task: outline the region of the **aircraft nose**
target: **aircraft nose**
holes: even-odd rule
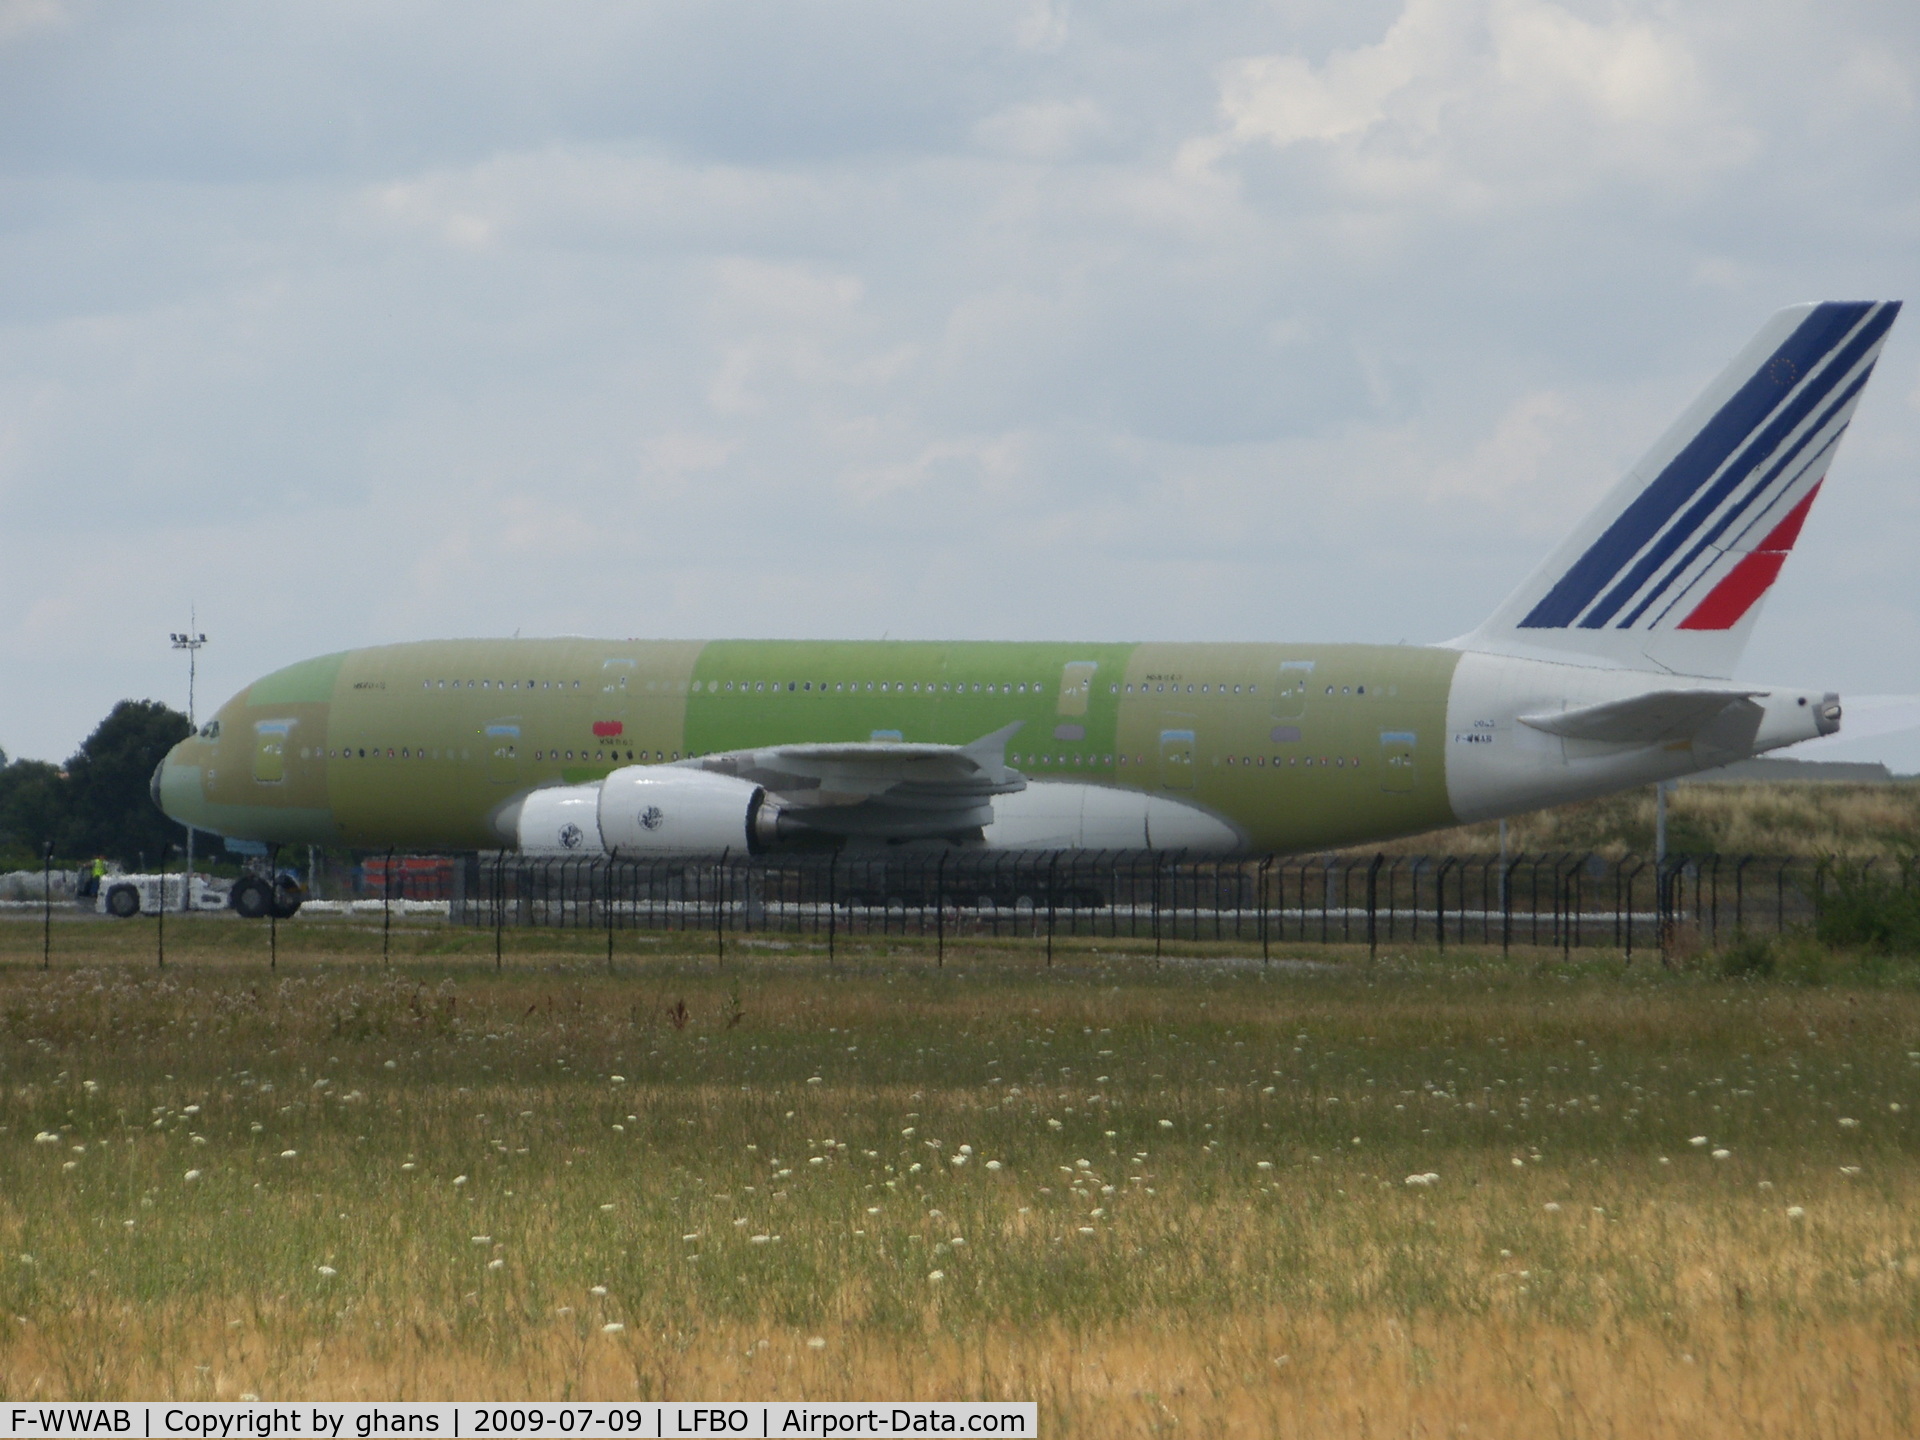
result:
[[[155,768],[150,780],[150,794],[157,808],[175,822],[196,828],[205,828],[205,817],[200,813],[204,807],[201,766],[182,751],[194,742],[191,737],[174,746]]]

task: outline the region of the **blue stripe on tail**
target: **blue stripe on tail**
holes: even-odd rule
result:
[[[1518,624],[1522,629],[1563,628],[1573,625],[1595,599],[1718,471],[1739,446],[1772,414],[1795,381],[1812,371],[1874,307],[1866,302],[1830,302],[1817,305],[1773,355],[1749,378]],[[1889,307],[1884,322],[1891,325],[1893,307]]]
[[[1725,467],[1688,509],[1681,521],[1659,537],[1599,603],[1579,621],[1584,628],[1601,628],[1628,603],[1659,567],[1693,536],[1750,474],[1764,462],[1851,371],[1863,355],[1885,335],[1898,310],[1890,305],[1855,334],[1817,378],[1781,407],[1735,461]],[[1870,373],[1870,367],[1851,389],[1855,394]]]

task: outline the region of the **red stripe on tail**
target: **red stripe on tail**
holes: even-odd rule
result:
[[[1752,552],[1743,557],[1691,612],[1676,627],[1682,630],[1727,630],[1739,622],[1775,581],[1800,532],[1821,483],[1817,483]]]

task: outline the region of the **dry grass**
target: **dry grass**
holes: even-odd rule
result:
[[[1906,1435],[1917,1429],[1920,1250],[1911,1104],[1920,1103],[1920,996],[1905,981],[1814,990],[1627,971],[1601,960],[1575,972],[1449,955],[1314,972],[1148,963],[1076,945],[1047,973],[1032,950],[973,951],[934,974],[922,948],[869,946],[832,973],[814,952],[757,950],[721,970],[657,937],[612,977],[561,937],[514,937],[507,970],[445,952],[492,939],[410,930],[392,973],[357,958],[378,936],[322,923],[283,926],[282,972],[265,973],[258,929],[217,921],[179,929],[181,965],[162,976],[131,962],[150,929],[65,926],[62,965],[44,976],[12,960],[0,994],[0,1395],[24,1396],[1035,1398],[1048,1434],[1225,1434]],[[0,956],[38,950],[31,927],[0,927]]]
[[[1738,784],[1681,784],[1668,793],[1669,848],[1673,853],[1784,855],[1861,859],[1914,853],[1920,846],[1920,781],[1908,780],[1885,784],[1837,784],[1806,782]],[[1651,787],[1603,798],[1535,812],[1509,820],[1509,849],[1515,852],[1589,852],[1616,857],[1653,853],[1656,804]],[[1387,853],[1486,853],[1499,850],[1499,822],[1485,822],[1410,838],[1384,847]]]

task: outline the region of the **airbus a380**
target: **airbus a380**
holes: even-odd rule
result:
[[[1140,848],[1210,854],[1328,849],[1486,819],[1673,778],[1835,732],[1842,719],[1836,694],[1730,679],[1767,594],[1801,530],[1900,306],[1888,303],[1810,303],[1778,312],[1564,543],[1473,633],[1438,645],[976,643],[509,639],[392,644],[309,659],[254,682],[168,755],[154,776],[155,799],[173,820],[227,837],[275,843],[654,856],[911,843],[1014,848]]]

